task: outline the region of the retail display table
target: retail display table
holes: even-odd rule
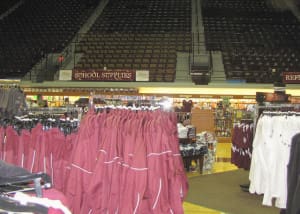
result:
[[[194,159],[199,165],[199,170],[202,175],[203,169],[203,165],[204,155],[208,153],[208,149],[207,145],[200,143],[193,142],[188,139],[181,139],[179,140],[180,146],[180,152],[183,159],[185,169],[188,171],[192,170],[191,169],[191,163]]]

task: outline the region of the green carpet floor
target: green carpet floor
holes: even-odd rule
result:
[[[242,191],[239,185],[248,183],[248,172],[241,169],[225,172],[198,176],[189,178],[189,191],[187,197],[185,201],[188,202],[209,208],[221,211],[225,213],[234,214],[280,214],[280,209],[273,207],[262,206],[262,195],[251,194],[247,192]]]

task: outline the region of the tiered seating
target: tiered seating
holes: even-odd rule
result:
[[[174,81],[176,67],[176,51],[188,51],[188,47],[190,46],[190,33],[177,35],[161,33],[154,34],[120,33],[102,33],[87,36],[87,41],[83,42],[76,48],[78,52],[84,52],[84,55],[76,66],[76,68],[89,69],[87,68],[102,69],[105,67],[108,69],[124,69],[145,70],[149,70],[151,75],[151,81]],[[181,43],[183,45],[176,45]]]
[[[300,46],[299,38],[300,34],[300,22],[288,11],[279,11],[273,9],[262,0],[247,0],[243,1],[235,0],[207,0],[203,2],[203,16],[207,50],[221,50],[223,54],[223,60],[227,79],[244,79],[249,82],[253,82],[272,83],[271,73],[273,68],[280,72],[287,71],[300,71],[300,63],[299,65],[300,54],[299,50]]]
[[[228,50],[223,52],[223,60],[228,79],[234,79],[239,78],[247,80],[248,82],[265,83],[272,83],[272,67],[282,72],[287,71],[299,71],[300,65],[300,51],[295,49],[289,48],[273,49],[259,48],[243,49],[236,49],[233,51]]]
[[[94,5],[86,3],[90,1],[80,0],[66,0],[62,1],[56,0],[29,0],[25,2],[12,13],[0,21],[0,30],[1,34],[0,39],[0,78],[10,78],[14,77],[19,78],[24,76],[46,53],[59,52],[63,50],[89,16],[90,13]]]
[[[5,12],[16,4],[19,0],[1,0],[0,3],[0,15]]]
[[[89,68],[98,69],[102,69],[105,67],[108,69],[122,69],[149,70],[150,76],[150,81],[165,81],[170,82],[174,81],[176,69],[176,52],[181,51],[186,52],[190,51],[191,43],[191,30],[190,21],[191,17],[190,5],[190,1],[186,0],[169,0],[165,1],[153,0],[148,1],[134,0],[117,0],[110,1],[89,32],[76,48],[76,52],[85,53],[76,66],[77,69],[85,69]]]

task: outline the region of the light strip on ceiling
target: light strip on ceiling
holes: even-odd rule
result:
[[[165,87],[140,87],[139,89],[139,93],[144,94],[200,94],[221,95],[256,95],[256,92],[260,92],[273,93],[275,89],[271,88],[268,89],[264,88],[187,88]],[[300,96],[300,89],[286,89],[286,93],[291,95],[294,96]]]
[[[258,92],[267,92],[272,93],[274,89],[261,89],[241,88],[176,88],[168,87],[170,88],[164,87],[142,87],[140,88],[139,89],[139,93],[144,94],[208,94],[217,95],[215,94],[222,95],[255,95],[257,91]]]

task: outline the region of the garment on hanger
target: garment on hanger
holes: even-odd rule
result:
[[[51,114],[40,114],[36,112],[32,115],[28,114],[21,117],[0,121],[1,150],[0,155],[3,161],[8,161],[27,170],[31,173],[42,172],[50,175],[53,181],[53,188],[63,192],[71,203],[72,213],[98,213],[104,210],[110,212],[120,211],[125,213],[138,212],[157,213],[164,212],[183,213],[182,202],[187,193],[188,187],[187,179],[179,149],[177,127],[177,118],[174,112],[161,111],[159,107],[121,107],[103,106],[97,110],[91,109],[83,118],[77,127],[69,126],[61,126],[61,124],[71,125],[69,120],[64,121],[51,117]],[[70,128],[75,131],[63,131]]]
[[[20,201],[14,199],[10,197],[6,196],[0,194],[0,212],[3,213],[21,213],[23,212],[28,213],[47,214],[48,214],[48,208],[42,205],[34,203],[26,204],[21,204]]]
[[[23,115],[27,108],[26,99],[26,97],[22,90],[17,86],[13,84],[14,85],[6,85],[0,87],[0,115],[6,117],[11,118],[15,116],[16,115]]]
[[[0,163],[0,211],[11,213],[16,212],[20,213],[24,212],[56,214],[69,214],[71,213],[68,207],[70,205],[66,197],[59,191],[53,188],[52,183],[50,176],[44,173],[31,173],[25,169],[5,162],[1,160]]]
[[[31,173],[43,172],[49,174],[53,180],[54,187],[61,191],[65,189],[67,167],[68,167],[70,157],[69,157],[72,150],[74,139],[79,127],[79,121],[76,119],[65,119],[65,117],[61,118],[61,115],[56,118],[51,115],[37,114],[19,118],[10,119],[6,122],[1,121],[0,132],[1,139],[0,144],[1,149],[0,154],[1,159],[7,163],[26,169]]]
[[[287,203],[286,210],[285,214],[296,214],[300,213],[300,203],[299,205],[300,197],[300,182],[299,178],[300,172],[300,132],[293,136],[291,144],[291,150],[290,158],[288,163],[287,186]]]
[[[74,145],[75,147],[72,154],[67,191],[67,195],[72,202],[72,213],[99,213],[104,212],[113,213],[117,212],[128,213],[183,213],[182,202],[187,193],[188,186],[185,172],[179,148],[177,129],[177,118],[175,113],[158,110],[154,111],[144,110],[121,109],[116,108],[109,111],[89,111],[85,116],[81,123],[79,132]]]
[[[242,121],[238,123],[234,124],[233,130],[231,140],[232,138],[231,157],[231,163],[235,164],[238,168],[242,168],[246,170],[250,169],[251,158],[252,152],[253,133],[254,125],[253,120],[248,120],[250,121]]]
[[[287,167],[290,155],[291,141],[292,137],[300,131],[300,118],[297,113],[285,112],[280,112],[263,112],[257,123],[253,144],[253,149],[249,177],[250,183],[249,192],[252,193],[263,194],[263,198],[262,205],[273,206],[272,201],[275,198],[275,206],[282,209],[286,208],[287,196]]]

